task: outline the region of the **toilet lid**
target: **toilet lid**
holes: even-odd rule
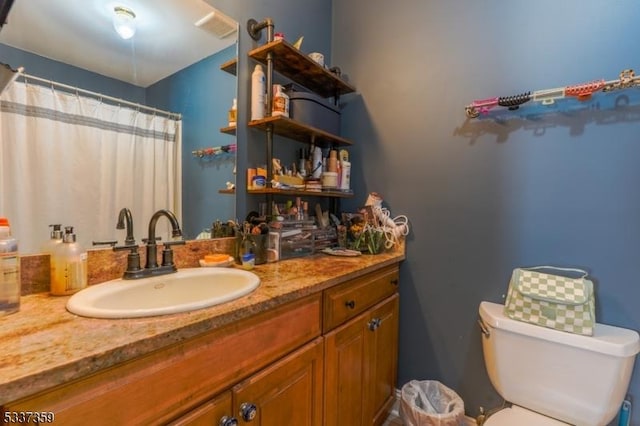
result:
[[[511,406],[513,407],[503,409],[489,416],[483,425],[490,426],[512,426],[516,425],[521,426],[567,426],[568,424],[543,415],[515,405]]]

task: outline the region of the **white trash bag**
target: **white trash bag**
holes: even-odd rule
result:
[[[464,403],[460,396],[454,391],[448,388],[438,381],[422,381],[412,380],[403,386],[401,390],[400,414],[405,426],[459,426],[465,424],[464,409]]]

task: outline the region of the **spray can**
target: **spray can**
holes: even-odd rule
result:
[[[257,64],[252,74],[251,97],[251,120],[258,120],[265,117],[265,106],[266,84],[266,78],[261,65]]]

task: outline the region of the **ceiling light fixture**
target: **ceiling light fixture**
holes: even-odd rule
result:
[[[136,31],[135,19],[136,15],[132,10],[122,6],[115,6],[114,11],[113,24],[116,31],[122,39],[126,40],[132,38]]]

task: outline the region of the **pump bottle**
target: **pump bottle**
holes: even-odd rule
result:
[[[53,255],[55,251],[63,241],[63,231],[61,230],[62,224],[53,224],[49,225],[52,229],[50,237],[47,241],[42,247],[42,252],[49,255],[50,265],[49,269],[50,277],[50,283],[52,283],[54,279],[53,268]]]
[[[42,253],[52,255],[55,250],[58,246],[63,240],[63,232],[61,228],[63,226],[60,224],[53,224],[48,226],[52,228],[52,230],[50,234],[50,238],[43,244],[42,249]]]
[[[51,264],[52,270],[51,295],[69,295],[86,288],[88,279],[87,270],[87,254],[76,240],[76,235],[73,231],[73,226],[66,226],[63,241],[54,251]]]

